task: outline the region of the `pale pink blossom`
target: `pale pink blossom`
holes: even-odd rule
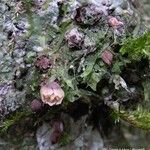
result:
[[[47,84],[42,85],[40,91],[41,99],[43,102],[44,103],[48,104],[50,106],[57,105],[61,104],[63,99],[64,99],[64,94],[65,96],[64,92],[58,83],[53,81],[53,82],[48,83],[50,82],[45,83]]]

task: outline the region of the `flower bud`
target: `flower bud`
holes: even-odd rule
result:
[[[104,62],[109,65],[111,65],[113,59],[113,55],[110,51],[106,50],[103,52],[102,53],[101,57]]]
[[[61,104],[65,94],[64,93],[64,92],[58,83],[53,81],[54,82],[50,82],[49,84],[49,82],[42,86],[41,87],[40,91],[41,99],[42,101],[50,106],[57,105]]]
[[[123,22],[117,20],[117,18],[113,17],[111,17],[108,21],[109,25],[112,27],[122,26],[123,24]]]
[[[48,57],[48,56],[43,55],[39,57],[38,57],[35,63],[35,65],[39,70],[44,71],[45,71],[52,67],[52,63]]]
[[[74,28],[72,29],[68,32],[67,32],[65,37],[67,42],[68,42],[68,46],[71,48],[75,47],[80,48],[84,42],[84,35],[77,30],[77,28]]]
[[[51,142],[52,144],[56,144],[60,139],[60,138],[63,133],[64,129],[64,125],[62,121],[59,120],[54,122],[52,127],[53,131],[51,135]]]
[[[35,99],[31,102],[30,107],[33,112],[38,112],[42,110],[43,106],[42,102],[36,99]]]

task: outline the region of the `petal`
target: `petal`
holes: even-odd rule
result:
[[[55,89],[53,90],[56,97],[57,96],[61,98],[64,98],[64,92],[60,87],[59,89]]]
[[[62,103],[63,98],[62,98],[58,101],[57,101],[56,105],[58,105]]]

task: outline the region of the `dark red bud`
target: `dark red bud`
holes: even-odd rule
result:
[[[62,121],[58,120],[56,121],[54,121],[53,124],[52,129],[53,127],[53,131],[51,135],[51,142],[52,144],[56,144],[60,139],[60,138],[62,135],[64,130],[64,126]]]
[[[62,134],[59,132],[54,131],[51,135],[50,139],[52,144],[55,144],[59,142],[57,141],[59,141]]]
[[[39,70],[44,71],[45,71],[52,67],[52,61],[47,57],[49,56],[43,55],[39,57],[38,57],[35,63],[35,65]]]
[[[35,99],[31,102],[30,107],[33,112],[37,112],[41,111],[43,107],[43,103],[40,101],[36,99]]]

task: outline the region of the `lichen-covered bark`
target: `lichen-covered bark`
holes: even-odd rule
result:
[[[77,100],[82,100],[88,108],[87,114],[94,110],[96,104],[98,108],[103,103],[118,111],[120,107],[125,111],[129,109],[134,110],[140,104],[145,107],[144,94],[148,91],[143,88],[149,77],[149,66],[148,51],[136,51],[136,60],[133,56],[131,52],[125,49],[125,55],[119,51],[121,46],[125,44],[128,38],[134,38],[140,36],[146,31],[148,26],[145,27],[141,17],[142,9],[142,5],[140,1],[120,0],[70,0],[66,1],[56,0],[10,0],[2,0],[0,3],[0,119],[0,127],[7,130],[14,124],[19,124],[19,120],[27,122],[31,119],[31,124],[34,123],[37,129],[41,125],[43,121],[51,120],[56,114],[60,114],[62,111],[67,112],[75,107],[71,103]],[[60,107],[53,108],[43,104],[41,100],[40,90],[48,79],[50,83],[56,83],[58,88],[64,91],[66,97],[61,98]],[[53,87],[49,86],[51,89],[46,90],[43,102],[53,105],[60,94],[55,91]],[[135,124],[128,114],[124,116],[127,121],[140,128],[139,123]],[[94,139],[96,134],[94,133],[92,140]],[[147,15],[144,19],[148,21]],[[144,125],[145,129],[150,127]],[[84,131],[83,136],[88,131]],[[67,120],[71,120],[68,116]],[[92,133],[91,129],[89,132]]]

